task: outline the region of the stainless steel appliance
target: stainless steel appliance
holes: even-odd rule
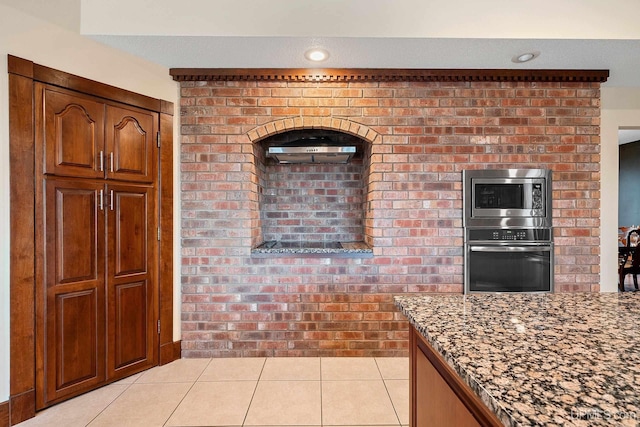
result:
[[[508,226],[533,227],[551,227],[551,171],[543,169],[506,169],[502,170],[463,170],[463,191],[465,227]]]
[[[321,137],[307,137],[291,142],[269,147],[266,152],[266,156],[275,159],[278,163],[285,164],[316,163],[349,163],[357,151],[356,147],[337,143],[329,138]]]
[[[465,252],[464,286],[465,293],[484,292],[553,292],[553,273],[554,269],[551,194],[551,171],[539,169],[507,169],[503,170],[467,170],[463,172],[463,201]]]

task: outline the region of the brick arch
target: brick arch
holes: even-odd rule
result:
[[[257,142],[270,136],[289,131],[305,129],[320,129],[337,131],[353,135],[359,137],[372,144],[380,142],[379,133],[365,125],[360,124],[346,119],[327,117],[322,118],[306,117],[290,117],[269,122],[259,126],[249,131],[247,135],[252,143]]]

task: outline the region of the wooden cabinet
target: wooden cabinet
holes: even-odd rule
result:
[[[43,140],[45,148],[44,173],[62,176],[90,178],[101,178],[150,183],[154,182],[157,159],[155,155],[157,128],[157,113],[122,105],[114,105],[103,102],[96,98],[45,85],[37,85],[44,111],[42,117]]]
[[[410,327],[410,427],[429,427],[433,426],[446,427],[493,427],[502,426],[501,422],[484,404],[478,397],[431,347],[415,329]]]
[[[174,105],[170,102],[136,93],[8,55],[8,108],[10,167],[10,204],[11,232],[9,238],[11,261],[9,287],[10,301],[10,363],[9,418],[12,426],[34,416],[35,411],[132,373],[148,365],[164,364],[180,358],[180,341],[173,340],[173,125]],[[100,202],[106,209],[113,188],[114,212],[104,212]],[[113,175],[110,170],[110,149],[113,153]]]
[[[107,185],[108,204],[105,208],[107,219],[107,317],[108,321],[107,352],[107,378],[118,379],[147,368],[157,363],[157,311],[158,299],[156,274],[157,266],[157,231],[155,217],[155,193],[150,187],[127,185]]]
[[[39,270],[44,288],[36,299],[37,379],[36,405],[39,409],[158,364],[158,191],[156,138],[158,123],[158,114],[45,85],[36,84],[36,98],[43,109],[36,111],[37,134],[36,157],[41,159],[41,180],[35,192],[43,199],[35,218],[44,226],[36,232],[36,240],[42,243],[43,267]]]
[[[104,358],[106,347],[105,334],[106,318],[104,309],[106,293],[105,282],[105,251],[104,238],[105,224],[104,213],[99,210],[99,196],[102,186],[95,182],[82,182],[54,179],[44,180],[46,210],[44,214],[45,294],[42,303],[41,330],[44,334],[42,342],[44,383],[46,401],[54,401],[65,396],[90,389],[104,382],[106,369]]]

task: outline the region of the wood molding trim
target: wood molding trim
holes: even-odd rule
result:
[[[171,68],[170,75],[177,81],[274,81],[297,82],[364,82],[397,81],[440,82],[452,82],[471,81],[492,82],[503,81],[518,82],[522,81],[533,82],[588,82],[601,83],[606,81],[609,75],[609,70],[526,70],[504,69],[334,69],[266,68],[249,69],[239,68]]]
[[[166,108],[171,105],[171,114],[173,114],[173,103],[135,93],[109,85],[37,64],[21,58],[10,55],[8,55],[8,67],[9,73],[16,74],[32,78],[33,80],[91,95],[153,111],[162,112],[163,102]]]
[[[181,341],[177,341],[161,345],[160,350],[160,365],[164,365],[172,362],[181,358]]]
[[[10,55],[8,55],[8,73],[18,75],[32,79],[33,77],[33,69],[34,65],[32,61],[30,61]]]
[[[9,423],[13,425],[35,416],[36,399],[35,296],[36,283],[35,210],[36,195],[35,180],[35,113],[34,88],[35,82],[42,82],[113,101],[160,113],[161,137],[165,147],[160,156],[164,166],[162,179],[161,196],[168,195],[168,200],[160,199],[161,233],[165,239],[161,244],[162,255],[159,269],[160,277],[160,294],[171,297],[159,300],[159,314],[168,320],[163,328],[169,336],[171,354],[175,354],[175,345],[172,340],[173,302],[173,174],[173,103],[145,96],[36,64],[31,61],[8,55],[9,93],[10,213],[10,225],[12,232],[10,238],[10,375]],[[4,410],[0,405],[0,422]]]
[[[9,405],[10,425],[14,425],[22,422],[35,416],[35,390],[33,389],[18,395],[14,395],[10,397]]]
[[[0,427],[8,427],[10,426],[9,413],[9,402],[7,401],[3,401],[5,402],[0,402]]]
[[[159,294],[159,306],[160,334],[159,338],[160,350],[160,364],[164,364],[163,359],[163,347],[173,343],[173,294],[174,290],[173,273],[173,174],[173,117],[162,112],[159,116],[160,145],[159,152],[159,196],[161,201],[159,223],[161,234],[159,245],[159,263],[158,267],[160,271]]]
[[[9,74],[10,203],[10,266],[10,411],[12,425],[35,415],[35,400],[29,405],[22,404],[25,394],[34,397],[35,381],[35,225],[35,196],[34,163],[35,154],[33,80],[20,74]],[[13,61],[9,57],[9,70],[22,70],[29,69],[25,61]]]

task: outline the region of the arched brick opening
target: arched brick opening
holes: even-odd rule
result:
[[[373,247],[373,236],[369,225],[372,221],[371,201],[373,197],[371,181],[371,163],[372,147],[380,138],[379,134],[367,126],[342,118],[314,118],[297,117],[276,120],[252,129],[246,134],[253,144],[254,163],[255,207],[258,212],[252,233],[252,242],[254,246],[270,242],[325,244],[363,242],[369,247]],[[265,153],[266,144],[275,138],[286,141],[286,135],[313,135],[315,132],[327,132],[359,140],[359,157],[348,164],[323,164],[279,165],[267,160]]]
[[[249,131],[247,135],[251,142],[256,143],[270,136],[284,132],[297,129],[322,129],[338,131],[357,136],[374,145],[379,138],[379,134],[375,131],[367,126],[346,119],[330,117],[289,117],[268,122]]]

